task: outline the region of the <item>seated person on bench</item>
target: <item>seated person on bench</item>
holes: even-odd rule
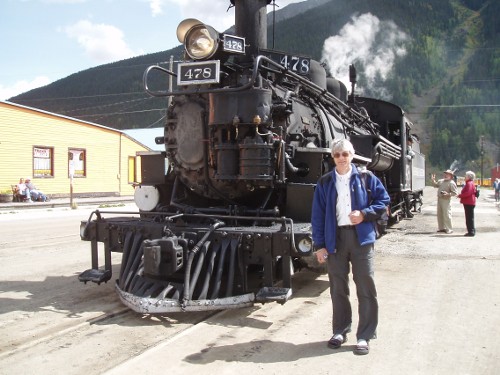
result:
[[[31,181],[30,177],[29,177],[25,179],[26,185],[30,192],[32,200],[35,201],[40,201],[44,202],[49,200],[47,196],[42,192],[36,188],[36,187]]]
[[[24,178],[20,178],[19,182],[17,185],[17,192],[21,199],[30,202],[32,202],[31,198],[30,191],[25,182]]]

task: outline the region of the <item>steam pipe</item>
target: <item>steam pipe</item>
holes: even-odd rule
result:
[[[130,269],[128,270],[128,274],[124,284],[124,290],[128,290],[129,287],[131,282],[135,275],[134,276],[135,271],[139,268],[140,261],[142,260],[143,250],[142,245],[141,247],[142,241],[142,236],[139,232],[135,234],[134,243],[133,247],[134,246],[136,245],[137,249],[135,252],[133,262]]]
[[[303,168],[294,166],[290,160],[291,157],[286,153],[285,152],[285,156],[286,164],[287,166],[289,171],[296,174],[300,172],[302,172],[307,173],[309,170],[309,168]]]
[[[283,139],[282,129],[280,129],[280,135],[281,141],[280,139],[279,156],[279,165],[278,165],[280,173],[280,181],[285,181],[286,177],[286,173],[285,169],[286,161],[285,152],[286,154],[285,147],[286,145],[284,140]]]
[[[203,244],[203,249],[198,259],[195,271],[194,270],[193,276],[191,280],[191,286],[189,292],[188,290],[189,300],[193,299],[192,298],[192,295],[201,271],[203,264],[208,248],[207,243]]]
[[[127,231],[125,235],[125,239],[123,248],[122,263],[121,261],[120,277],[123,275],[129,258],[131,249],[131,244],[133,233],[132,231]],[[123,282],[120,282],[120,286],[122,286]]]
[[[229,271],[227,284],[226,293],[225,297],[230,297],[233,293],[233,288],[234,276],[236,264],[236,255],[238,242],[232,242],[229,244],[231,245],[231,249],[229,265]],[[236,245],[232,246],[233,243]]]
[[[328,124],[328,131],[329,129],[331,139],[335,139],[335,133],[333,128],[335,126],[333,125],[330,117],[326,115],[328,113],[329,115],[329,112],[326,107],[322,103],[318,103],[317,108],[318,106],[318,110],[315,105],[309,101],[311,108],[314,108],[319,117],[322,116],[319,110],[319,108],[321,108],[325,114],[325,116],[324,116]],[[344,124],[344,131],[345,133],[346,125],[348,124]]]
[[[184,302],[189,301],[190,287],[190,279],[191,267],[195,256],[207,240],[210,235],[218,228],[225,225],[225,223],[217,220],[215,223],[210,226],[210,228],[200,240],[189,252],[187,265],[186,265],[184,285]]]
[[[229,245],[229,240],[228,242],[227,240],[222,242],[219,256],[219,260],[216,273],[216,277],[214,285],[212,292],[211,297],[212,300],[218,298],[221,284],[225,260],[227,249]]]
[[[213,250],[209,253],[210,257],[207,263],[207,269],[205,273],[205,278],[202,290],[199,295],[197,299],[206,299],[206,297],[208,293],[209,284],[212,273],[214,268],[216,253],[215,249],[211,249]]]
[[[142,236],[139,234],[135,234],[133,240],[129,254],[123,274],[120,275],[120,279],[119,281],[120,287],[123,291],[125,288],[125,284],[127,277],[128,279],[127,275],[130,271],[133,264],[139,248],[141,243]]]

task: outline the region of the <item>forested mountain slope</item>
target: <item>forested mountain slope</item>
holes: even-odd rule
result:
[[[358,93],[392,101],[402,106],[414,120],[416,132],[421,136],[428,159],[436,168],[448,168],[455,160],[460,169],[476,169],[480,154],[480,137],[483,136],[487,159],[491,162],[499,159],[500,135],[500,23],[497,18],[500,13],[500,0],[311,0],[304,3],[297,3],[269,14],[268,48],[307,55],[325,62],[332,74],[349,85],[345,78],[349,63],[354,63],[358,70],[359,82]],[[166,100],[148,97],[142,85],[143,72],[149,65],[158,64],[166,66],[172,55],[176,61],[182,52],[180,46],[173,49],[101,66],[77,73],[49,85],[23,94],[10,100],[14,102],[98,123],[119,129],[161,126],[166,112]],[[277,23],[273,29],[272,21],[275,17]]]

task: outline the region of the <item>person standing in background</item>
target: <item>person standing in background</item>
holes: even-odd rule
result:
[[[499,202],[500,200],[500,179],[498,178],[496,178],[493,185],[494,189],[495,197],[495,202]]]
[[[457,186],[453,178],[454,174],[453,170],[447,170],[443,172],[444,174],[444,178],[436,181],[434,173],[431,177],[433,186],[438,188],[437,194],[438,198],[437,202],[437,206],[438,232],[442,232],[448,234],[453,233],[452,220],[451,197],[458,195]]]
[[[460,193],[457,197],[460,198],[460,203],[463,204],[464,208],[467,232],[464,236],[471,237],[475,236],[474,210],[476,203],[476,188],[474,184],[475,174],[471,171],[467,171],[465,174],[465,184]]]

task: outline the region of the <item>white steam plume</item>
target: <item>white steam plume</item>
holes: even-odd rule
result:
[[[381,79],[385,81],[393,67],[396,57],[405,55],[404,42],[408,40],[408,36],[397,28],[396,24],[391,21],[382,21],[370,13],[352,17],[351,22],[345,25],[336,36],[329,37],[324,43],[322,60],[326,62],[333,76],[341,81],[349,88],[349,65],[354,63],[358,71],[364,71],[368,88],[378,93],[382,99],[391,99],[387,92],[381,87],[376,87],[376,81]],[[358,87],[358,91],[363,91],[363,87]]]

